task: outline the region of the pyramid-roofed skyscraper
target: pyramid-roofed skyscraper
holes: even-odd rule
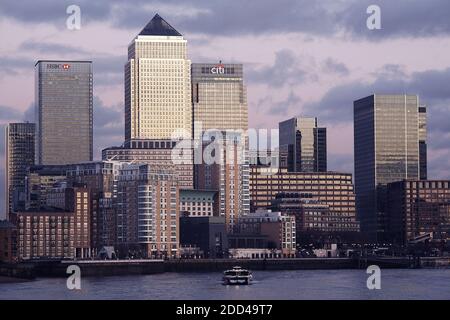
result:
[[[151,20],[132,41],[128,48],[128,61],[125,66],[125,139],[170,139],[176,136],[182,136],[189,139],[192,135],[192,116],[190,71],[191,61],[187,59],[187,42],[179,32],[160,16],[156,14]]]

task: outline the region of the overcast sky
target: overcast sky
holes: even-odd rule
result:
[[[353,145],[352,104],[354,100],[375,93],[399,93],[420,94],[421,103],[429,106],[429,178],[450,178],[450,18],[450,1],[446,0],[324,0],[320,1],[302,0],[236,0],[128,1],[103,0],[89,1],[23,0],[19,1],[1,0],[0,6],[0,179],[4,182],[4,125],[9,122],[26,120],[33,121],[34,93],[34,62],[40,59],[91,59],[94,66],[94,135],[95,157],[99,160],[101,148],[123,143],[123,68],[129,43],[157,12],[188,39],[188,53],[192,62],[213,62],[218,61],[243,63],[248,93],[250,128],[276,128],[279,121],[296,116],[318,116],[320,125],[328,127],[328,157],[330,170],[353,172]],[[66,29],[66,7],[76,3],[81,9],[81,30]],[[370,30],[366,27],[367,7],[373,3],[381,7],[381,30]],[[2,181],[0,189],[0,204],[4,201],[4,185]]]

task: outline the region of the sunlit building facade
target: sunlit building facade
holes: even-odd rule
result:
[[[194,126],[194,137],[199,138],[203,131],[212,129],[219,130],[242,130],[244,133],[248,128],[248,112],[246,90],[243,79],[243,64],[223,64],[220,62],[215,64],[207,63],[196,63],[192,64],[192,91]]]
[[[192,64],[187,58],[187,42],[184,37],[157,14],[135,38],[134,38],[128,48],[128,61],[125,66],[125,139],[172,139],[174,134],[188,138],[192,137],[192,113],[190,69]]]

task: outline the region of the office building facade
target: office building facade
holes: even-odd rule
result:
[[[128,48],[128,61],[125,66],[125,139],[172,139],[175,134],[189,139],[192,135],[191,79],[190,74],[191,62],[187,58],[187,42],[179,32],[158,15],[155,15],[142,31],[132,41]]]
[[[420,179],[420,161],[419,142],[424,133],[419,134],[419,97],[415,95],[372,95],[354,102],[354,141],[356,202],[358,215],[361,223],[361,231],[373,241],[384,239],[386,220],[386,184],[406,179]],[[427,130],[425,125],[421,130]]]
[[[272,212],[271,210],[261,209],[244,216],[240,216],[238,224],[234,228],[233,232],[234,236],[239,235],[247,236],[251,239],[256,236],[261,236],[265,239],[261,242],[266,244],[266,249],[271,249],[275,251],[279,251],[283,257],[295,257],[296,251],[296,219],[294,215],[285,214],[280,212]],[[246,248],[252,243],[247,241]],[[256,240],[254,244],[258,244]]]
[[[220,62],[218,64],[204,63],[196,63],[192,64],[192,92],[193,108],[194,130],[194,137],[201,140],[202,131],[211,130],[242,130],[244,133],[248,128],[248,112],[246,90],[243,79],[243,68],[242,64],[224,64]]]
[[[312,193],[301,193],[294,192],[290,193],[281,193],[276,195],[271,206],[272,211],[277,211],[294,216],[296,220],[297,245],[306,245],[312,243],[317,239],[322,239],[326,238],[339,239],[340,241],[350,243],[358,239],[359,228],[359,224],[354,215],[349,216],[335,213],[330,208],[329,204],[318,200]]]
[[[5,129],[5,157],[6,181],[5,189],[6,193],[5,198],[5,212],[8,218],[9,213],[16,211],[24,210],[26,194],[25,192],[26,176],[28,167],[34,165],[35,147],[35,123],[9,123]]]
[[[35,111],[36,133],[36,165],[56,165],[92,161],[93,155],[93,77],[91,61],[55,61],[41,60],[35,64]]]
[[[308,194],[308,197],[317,201],[327,206],[327,215],[333,217],[334,222],[329,223],[335,225],[336,231],[340,230],[347,231],[358,231],[359,228],[356,217],[355,202],[355,196],[351,174],[334,172],[318,173],[289,172],[286,168],[276,169],[260,166],[251,166],[250,173],[250,182],[251,210],[255,211],[259,209],[268,209],[272,207],[273,203],[280,194],[287,194],[291,193]],[[326,231],[331,230],[321,225]],[[316,219],[316,223],[323,223]],[[318,213],[315,218],[319,218]]]
[[[290,172],[327,172],[327,145],[326,128],[319,128],[317,118],[297,117],[279,123],[279,143],[280,153],[286,153],[289,160],[285,163],[287,168]]]
[[[387,185],[387,198],[388,228],[390,240],[394,243],[403,245],[420,237],[424,236],[437,241],[448,241],[450,238],[450,181],[446,180],[404,180],[402,181],[394,182]]]

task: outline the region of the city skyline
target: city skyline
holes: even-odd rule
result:
[[[384,64],[377,61],[379,68],[372,66],[366,67],[366,81],[362,84],[349,80],[347,84],[335,86],[335,81],[328,80],[332,85],[320,85],[313,79],[309,79],[310,85],[323,87],[324,92],[318,93],[315,100],[307,96],[316,90],[299,90],[300,93],[292,94],[297,87],[307,86],[301,78],[307,75],[302,72],[294,73],[289,69],[283,68],[283,63],[276,65],[277,61],[285,61],[292,62],[293,71],[302,71],[301,67],[295,66],[301,52],[292,51],[286,43],[277,48],[271,48],[265,53],[260,53],[266,61],[257,63],[250,60],[247,53],[239,53],[246,50],[226,49],[213,53],[209,52],[206,58],[197,52],[205,53],[209,50],[202,50],[205,46],[197,32],[184,24],[189,14],[173,17],[169,12],[163,14],[177,29],[186,28],[186,39],[193,42],[189,48],[188,57],[194,62],[208,61],[215,62],[220,58],[225,62],[242,62],[248,71],[247,80],[249,91],[249,114],[254,115],[250,120],[250,127],[257,127],[268,126],[274,128],[278,125],[276,120],[283,120],[295,116],[317,116],[321,124],[329,129],[329,169],[347,172],[353,172],[353,155],[351,150],[352,146],[352,127],[350,123],[353,117],[342,119],[340,114],[336,115],[337,107],[327,108],[327,104],[348,107],[342,114],[351,113],[352,101],[374,92],[387,93],[397,90],[401,93],[406,92],[421,95],[422,101],[429,106],[430,127],[429,148],[430,146],[429,179],[435,178],[444,179],[449,177],[447,169],[448,165],[446,161],[440,161],[439,158],[448,159],[447,155],[449,151],[444,139],[448,133],[441,123],[446,108],[445,104],[446,96],[437,90],[425,89],[427,85],[440,77],[445,77],[447,69],[433,65],[432,61],[428,61],[428,68],[424,62],[414,65],[405,61],[404,67],[392,65],[386,62],[403,61],[398,57],[387,58]],[[98,59],[93,58],[94,72],[94,105],[94,113],[101,113],[102,117],[94,117],[95,159],[99,159],[100,147],[108,147],[114,145],[120,145],[123,139],[123,103],[122,84],[119,80],[116,85],[108,86],[101,82],[113,79],[114,72],[105,73],[105,68],[120,68],[119,73],[123,73],[122,68],[127,59],[115,59],[116,65],[104,66],[105,58]],[[1,111],[6,115],[5,120],[10,121],[9,117],[17,117],[19,121],[24,118],[19,110],[26,111],[27,104],[19,101],[28,95],[5,95],[5,102],[12,101],[15,96],[18,102],[10,104],[14,107],[10,113],[7,108]],[[311,44],[310,53],[318,54],[317,45],[325,39],[327,34],[310,30],[299,30],[294,28],[301,38],[307,35],[317,36],[317,40],[311,39],[305,42],[305,50],[308,51],[307,43]],[[339,79],[354,78],[353,72],[360,73],[356,70],[362,66],[350,66],[348,60],[343,59],[334,64],[335,70],[340,70],[340,76],[335,75]],[[382,42],[378,45],[356,38],[352,44],[358,43],[364,45],[387,48],[395,48],[401,40],[398,32]],[[0,88],[7,90],[9,85],[4,83],[5,79],[16,81],[28,72],[24,66],[20,66],[15,74],[11,71],[15,65],[11,63],[6,76],[1,79]],[[53,56],[76,57],[88,57],[97,55],[86,49],[76,51],[63,49],[58,54],[46,52],[45,58]],[[412,41],[411,45],[419,47],[429,38],[438,37],[445,37],[445,33],[439,34],[431,32]],[[43,41],[41,46],[35,41],[33,50],[25,40],[21,45],[30,47],[30,52],[36,52],[40,55],[44,54],[47,42]],[[254,35],[255,31],[247,32],[244,37],[250,37],[251,44],[264,43],[268,41]],[[324,57],[314,57],[317,66],[320,70],[322,63],[332,68],[333,62]],[[123,32],[133,36],[141,27],[131,26]],[[262,101],[260,91],[266,91],[270,93],[265,95],[266,107]],[[331,58],[339,59],[344,57],[339,52],[332,54]],[[113,98],[117,101],[118,108],[113,108],[110,103]],[[154,15],[154,11],[142,22],[143,26]],[[426,53],[416,53],[416,60],[425,57]],[[206,36],[202,39],[209,45],[218,46],[210,42]],[[126,47],[130,39],[121,42],[120,47]],[[259,110],[274,111],[278,105],[278,113],[263,112]],[[260,35],[266,35],[269,31],[263,28]],[[258,120],[263,114],[267,114],[268,119]],[[69,30],[62,30],[62,33],[72,36]],[[293,100],[294,104],[282,103],[284,98],[285,101]],[[227,39],[224,46],[230,45],[231,39]],[[446,62],[447,58],[441,58],[438,63]],[[352,89],[351,94],[345,93],[345,89]],[[219,33],[221,38],[227,38],[225,34]],[[274,91],[266,89],[271,87],[278,88]],[[118,35],[122,33],[112,26]],[[100,63],[96,74],[96,62]],[[78,38],[79,44],[83,47],[83,42]],[[113,44],[116,40],[106,39]],[[331,114],[338,118],[333,121]],[[88,22],[86,28],[93,27]],[[60,38],[62,49],[64,41]],[[324,104],[314,103],[321,100]],[[193,16],[202,14],[193,12]],[[217,52],[221,52],[221,56],[217,57]],[[370,32],[363,36],[370,37]],[[32,92],[33,84],[28,91]],[[83,26],[79,34],[84,32]],[[361,16],[366,17],[362,10]],[[368,65],[375,62],[367,61]],[[14,19],[8,23],[14,24]],[[245,55],[239,59],[239,54]],[[109,121],[115,116],[115,121]],[[1,165],[3,169],[3,156]],[[426,83],[424,79],[430,79]],[[14,92],[13,89],[6,92]],[[4,195],[3,189],[0,195]],[[361,91],[361,95],[356,94]],[[314,109],[314,105],[319,108]]]

